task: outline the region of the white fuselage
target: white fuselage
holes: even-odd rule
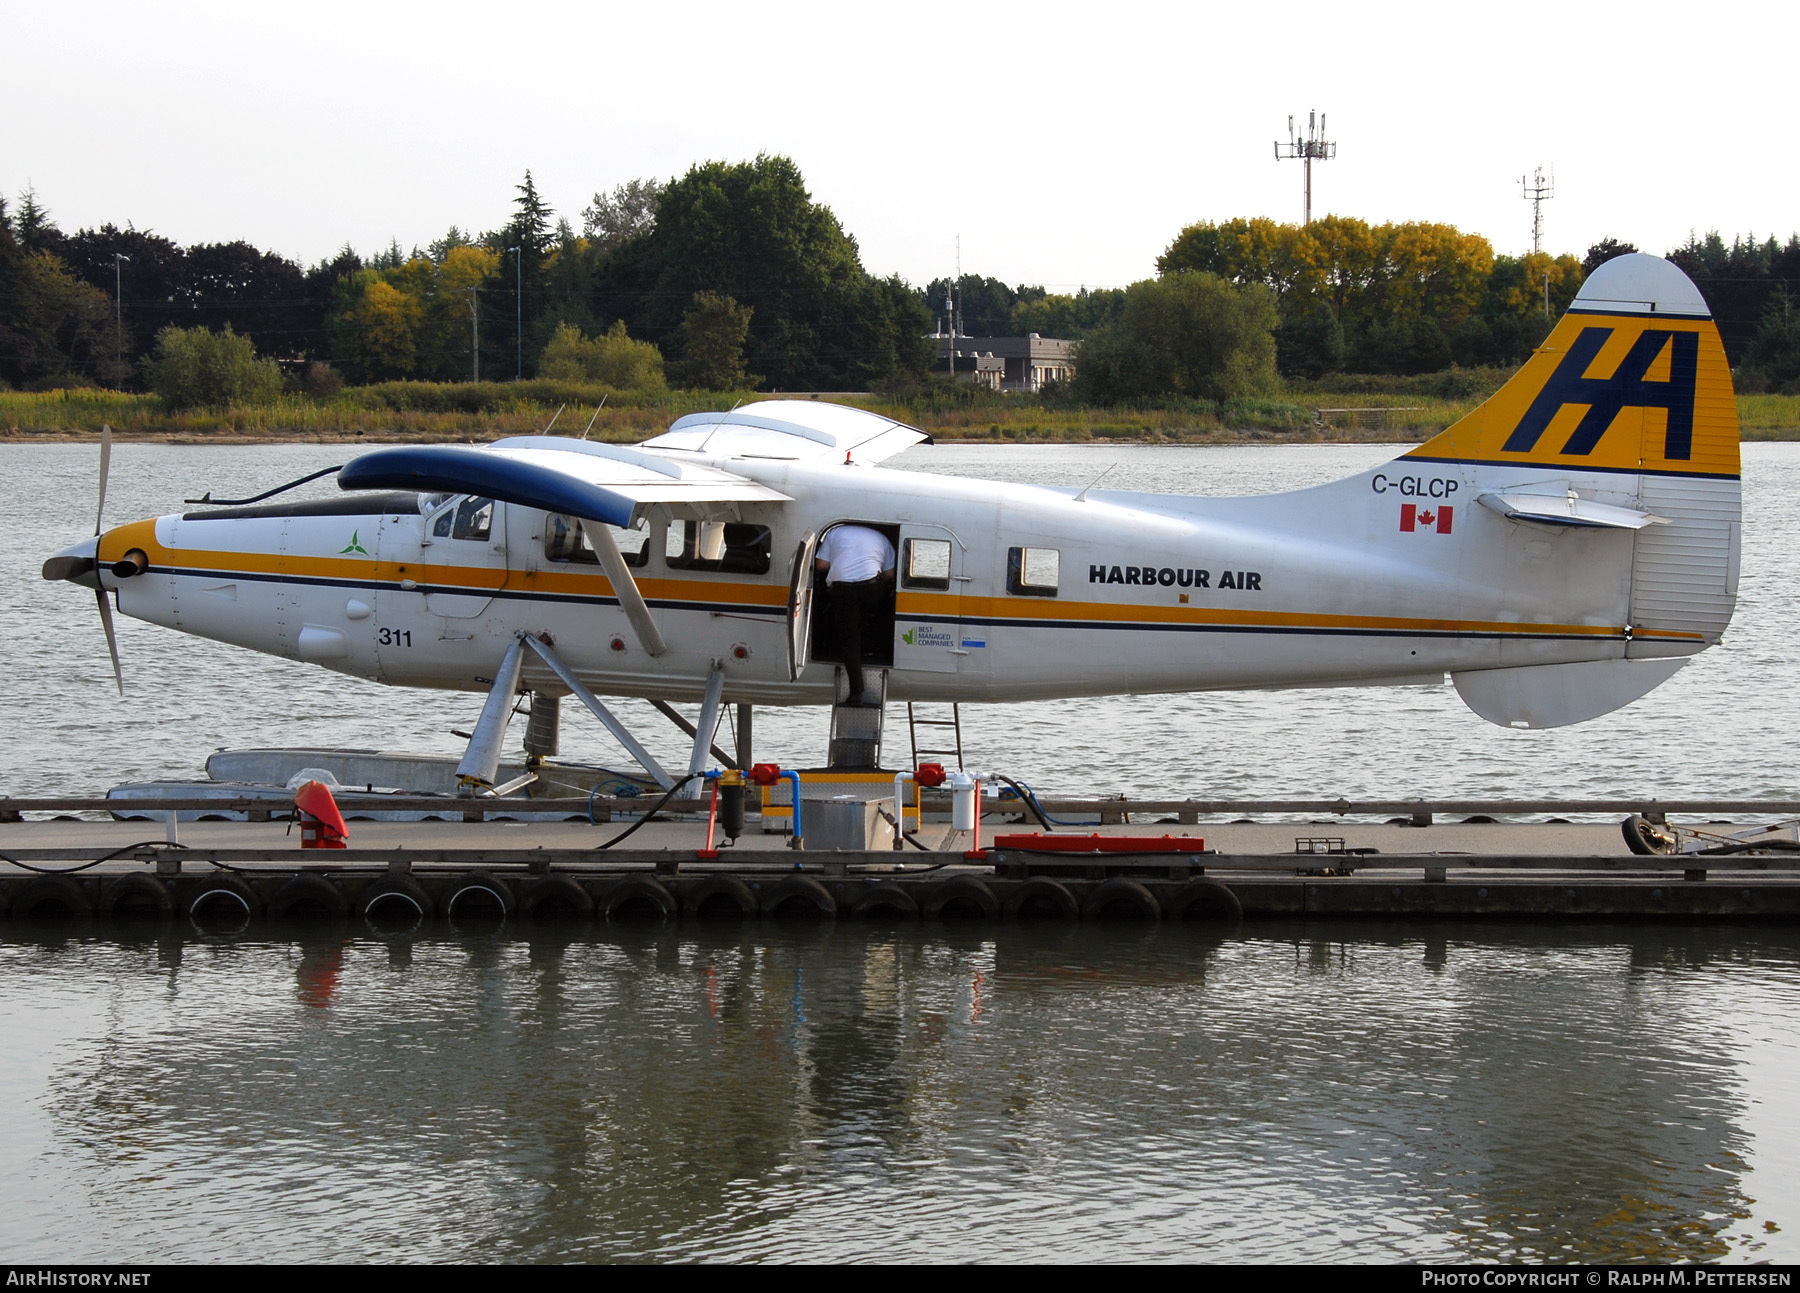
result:
[[[720,518],[770,528],[766,572],[671,567],[664,529],[683,522],[667,508],[651,508],[647,561],[632,572],[668,649],[648,654],[599,563],[553,559],[544,511],[496,502],[484,536],[454,537],[457,497],[424,511],[412,495],[332,501],[330,514],[255,515],[276,508],[165,516],[108,535],[103,553],[132,541],[148,548],[150,569],[133,579],[102,575],[126,615],[395,685],[484,690],[516,633],[547,634],[584,683],[599,694],[691,698],[722,663],[725,700],[764,704],[829,703],[833,665],[815,660],[790,679],[790,587],[803,540],[845,520],[893,527],[899,552],[890,699],[997,701],[1094,694],[1441,680],[1445,672],[1688,653],[1705,645],[1695,633],[1631,639],[1634,537],[1631,531],[1528,526],[1476,504],[1477,491],[1543,484],[1544,469],[1403,460],[1320,488],[1263,497],[1214,499],[1005,485],[868,466],[732,460],[731,470],[785,493],[793,502],[733,504]],[[1638,505],[1639,477],[1557,475],[1599,502]],[[526,684],[558,690],[553,677],[532,664]]]

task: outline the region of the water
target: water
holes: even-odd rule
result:
[[[1215,1261],[1776,1260],[1800,1258],[1800,1038],[1791,1009],[1800,931],[1771,927],[1251,924],[1231,936],[1185,928],[578,927],[378,937],[360,927],[264,927],[238,941],[171,927],[102,932],[0,924],[0,1246],[12,1260],[1211,1260]],[[978,712],[969,721],[973,759],[1025,772],[1049,790],[1259,794],[1793,794],[1795,709],[1785,654],[1800,449],[1748,446],[1743,597],[1728,640],[1631,710],[1570,730],[1512,733],[1475,720],[1447,689],[1118,699]],[[130,694],[120,702],[85,593],[36,579],[41,558],[92,528],[92,447],[8,447],[3,552],[12,698],[0,783],[10,793],[95,791],[126,778],[194,774],[215,745],[327,743],[455,750],[479,698],[406,694],[120,621]],[[1382,449],[939,448],[907,457],[962,473],[1084,484],[1117,459],[1107,484],[1230,493],[1314,483],[1380,460]],[[148,515],[186,494],[249,492],[341,459],[333,447],[188,448],[128,445],[116,452],[108,518]],[[759,710],[759,744],[773,757],[817,755],[820,715]]]
[[[0,1238],[12,1260],[631,1260],[1669,1260],[1794,1258],[1792,985],[1800,941],[1792,931],[1393,926],[1260,928],[1226,939],[1180,927],[939,930],[931,938],[849,925],[818,930],[661,930],[380,940],[303,931],[228,944],[147,933],[138,941],[4,937],[5,1084],[22,1110],[0,1145]]]

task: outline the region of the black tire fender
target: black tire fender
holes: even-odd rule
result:
[[[266,910],[270,919],[318,919],[335,920],[344,918],[350,910],[350,904],[342,889],[321,875],[303,872],[292,876],[269,900]]]
[[[604,896],[602,910],[608,920],[630,919],[630,908],[640,904],[648,905],[656,911],[661,921],[675,920],[679,913],[679,903],[667,886],[652,876],[629,876],[614,885]]]
[[[367,920],[372,912],[388,912],[396,908],[411,910],[420,920],[427,919],[433,914],[435,905],[427,890],[408,874],[390,873],[378,877],[365,885],[357,896],[355,908],[357,914]]]
[[[991,921],[999,917],[1001,908],[990,887],[981,880],[966,875],[951,878],[935,886],[928,895],[922,912],[927,919],[943,919],[969,915],[971,909],[982,919]]]
[[[147,907],[158,920],[173,917],[176,905],[167,885],[159,878],[147,872],[133,872],[106,883],[102,891],[99,913],[102,918],[111,919],[141,914]]]
[[[67,875],[34,875],[15,890],[11,905],[12,914],[18,919],[53,918],[58,907],[74,918],[85,918],[93,915],[93,902],[78,881]]]
[[[1221,919],[1234,924],[1242,921],[1243,913],[1241,901],[1230,888],[1218,880],[1207,878],[1196,878],[1188,883],[1169,900],[1167,910],[1171,919],[1179,920],[1203,917]]]
[[[181,904],[184,916],[197,922],[203,918],[203,909],[213,906],[241,913],[246,921],[257,919],[263,913],[263,903],[250,885],[236,875],[220,872],[205,877],[193,888],[192,895]]]
[[[915,897],[903,886],[891,883],[875,885],[857,895],[849,910],[850,917],[861,919],[876,919],[886,912],[905,920],[916,920],[920,915],[920,907]]]
[[[451,895],[444,904],[444,912],[447,917],[454,915],[458,902],[470,895],[486,895],[498,904],[502,916],[509,916],[515,911],[516,901],[509,887],[486,869],[474,869],[461,876],[453,883]]]
[[[1033,919],[1040,917],[1042,907],[1046,905],[1052,909],[1052,919],[1074,921],[1080,917],[1080,905],[1066,886],[1051,878],[1039,876],[1026,879],[1007,894],[1003,904],[1003,912],[1007,920]]]
[[[594,911],[594,899],[587,889],[571,876],[547,874],[539,877],[526,887],[519,900],[519,909],[522,917],[537,918],[541,909],[551,908],[543,914],[546,918],[570,915],[577,919],[590,919]]]
[[[1132,919],[1156,921],[1162,917],[1161,907],[1152,893],[1136,880],[1117,876],[1101,883],[1088,893],[1082,909],[1083,917],[1089,920],[1116,918],[1122,915]]]
[[[686,891],[682,898],[682,913],[690,918],[713,915],[733,915],[745,919],[754,918],[758,912],[758,901],[748,885],[736,877],[725,875],[712,875],[701,880]],[[735,912],[726,913],[718,910],[724,903],[736,907]]]
[[[791,876],[770,887],[762,896],[760,905],[763,916],[802,915],[815,916],[824,919],[835,919],[838,913],[837,902],[830,892],[817,880],[803,876]],[[793,910],[796,904],[806,909],[800,913]]]

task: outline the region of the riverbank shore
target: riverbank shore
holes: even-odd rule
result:
[[[392,407],[351,390],[330,398],[289,395],[270,405],[170,412],[155,396],[84,390],[0,393],[0,444],[94,440],[104,424],[129,441],[182,444],[450,442],[553,431],[630,444],[654,436],[685,412],[734,407],[749,398],[808,398],[850,404],[914,425],[946,443],[1251,444],[1260,443],[1414,443],[1430,438],[1477,407],[1487,391],[1461,399],[1307,391],[1266,399],[1142,408],[1084,408],[1030,396],[973,400],[963,405],[940,400],[895,401],[863,393],[735,395],[712,392],[673,392],[632,404],[601,403],[599,393],[581,407],[582,390],[559,402],[527,397],[493,406],[467,409]],[[1747,441],[1800,441],[1800,395],[1741,395],[1736,398],[1742,438]]]

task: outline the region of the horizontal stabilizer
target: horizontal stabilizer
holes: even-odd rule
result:
[[[1452,680],[1467,706],[1486,720],[1507,727],[1548,728],[1585,721],[1632,703],[1668,679],[1687,662],[1685,658],[1666,659],[1619,659],[1453,673]]]
[[[624,527],[631,525],[637,508],[652,503],[787,502],[787,495],[736,475],[695,464],[670,463],[655,456],[620,447],[538,437],[513,437],[486,448],[455,446],[407,446],[374,451],[354,459],[337,474],[340,489],[390,489],[466,493]]]
[[[846,406],[799,400],[768,400],[725,412],[701,412],[679,418],[668,432],[643,443],[646,449],[731,457],[795,460],[818,458],[849,459],[863,463],[877,463],[919,443],[930,443],[930,435],[885,416]]]
[[[1652,524],[1669,524],[1667,519],[1639,510],[1600,503],[1579,497],[1573,490],[1558,494],[1500,493],[1480,493],[1475,501],[1510,519],[1562,527],[1627,529],[1636,530]]]

